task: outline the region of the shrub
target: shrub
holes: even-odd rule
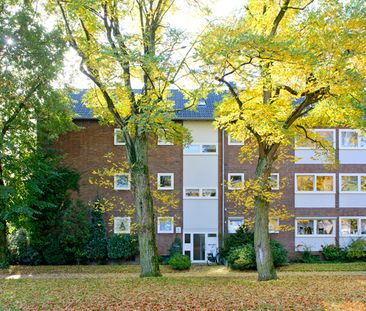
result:
[[[91,216],[92,220],[90,230],[90,236],[89,240],[86,245],[85,250],[85,257],[90,260],[95,262],[100,263],[105,261],[107,257],[107,247],[106,230],[106,226],[104,218],[104,214],[102,213],[98,207],[99,205],[98,200],[95,204],[95,208],[91,210]]]
[[[323,245],[322,253],[324,257],[325,260],[330,261],[341,261],[345,259],[345,254],[343,250],[339,247],[335,245],[325,245],[324,247]]]
[[[177,253],[171,257],[168,262],[169,265],[172,269],[177,270],[186,270],[190,269],[191,265],[191,262],[189,257],[181,254],[179,253]]]
[[[47,264],[52,265],[61,265],[66,264],[67,260],[67,259],[60,244],[59,240],[55,239],[50,242],[43,251],[43,255],[45,260]]]
[[[256,259],[254,247],[252,244],[247,244],[242,247],[236,248],[231,250],[227,259],[230,267],[235,270],[243,270],[252,269],[256,267]]]
[[[288,253],[287,251],[281,243],[276,240],[271,240],[270,243],[271,248],[273,257],[274,265],[275,267],[286,265],[288,262]]]
[[[109,237],[107,246],[108,256],[109,259],[122,259],[126,260],[129,259],[133,259],[138,253],[138,242],[137,237],[129,234],[115,234]]]
[[[182,240],[178,237],[176,237],[172,243],[169,249],[169,256],[171,257],[176,254],[182,254]]]
[[[346,252],[346,257],[351,260],[353,260],[366,259],[366,240],[360,238],[354,241],[347,247]]]
[[[319,262],[321,257],[313,255],[310,248],[306,246],[304,246],[304,249],[302,253],[302,258],[298,261],[305,263],[310,263]]]
[[[221,258],[222,257],[227,259],[231,250],[234,249],[241,247],[247,244],[251,244],[254,245],[254,233],[244,226],[240,226],[236,232],[232,234],[229,234],[225,237],[224,246],[220,251]]]

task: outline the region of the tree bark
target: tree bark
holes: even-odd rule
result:
[[[0,268],[5,268],[9,266],[8,256],[7,251],[7,237],[6,222],[2,220],[0,222]]]
[[[268,229],[269,219],[268,215],[269,213],[269,203],[266,199],[259,195],[255,197],[254,203],[255,213],[254,238],[254,243],[256,255],[256,262],[259,281],[263,281],[277,279],[277,275],[274,266],[272,253],[270,245],[270,241]],[[259,157],[256,169],[256,179],[260,181],[261,189],[266,191],[270,190],[268,181],[271,173],[271,163],[266,156],[259,156]]]
[[[138,225],[138,233],[140,256],[140,269],[141,267],[140,277],[154,277],[161,276],[159,265],[158,255],[156,243],[156,230],[152,196],[150,189],[148,162],[148,141],[145,133],[144,134],[135,138],[132,150],[129,150],[133,193]]]

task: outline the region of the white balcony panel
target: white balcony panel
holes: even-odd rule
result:
[[[295,208],[335,208],[335,194],[333,193],[295,193]]]

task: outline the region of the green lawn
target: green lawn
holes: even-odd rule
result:
[[[8,270],[0,270],[2,277],[0,281],[0,310],[27,310],[52,309],[75,310],[366,310],[366,263],[334,264],[292,264],[279,270],[279,280],[257,283],[255,272],[233,272],[222,266],[195,266],[188,272],[175,272],[163,265],[162,270],[165,276],[155,279],[140,279],[138,275],[139,267],[134,265],[112,266],[68,266],[12,267]],[[17,279],[21,276],[26,279]]]

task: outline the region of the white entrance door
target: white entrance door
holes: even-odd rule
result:
[[[218,246],[218,242],[217,233],[184,233],[183,253],[189,257],[190,257],[191,261],[195,263],[202,263],[207,261],[207,253],[213,252],[215,254],[216,250]]]

